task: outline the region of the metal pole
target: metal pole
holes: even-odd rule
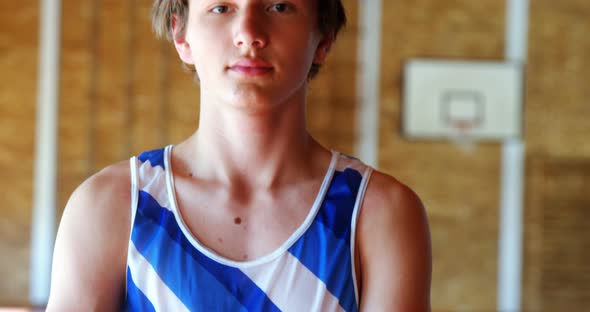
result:
[[[40,0],[40,39],[38,73],[38,87],[35,148],[35,163],[31,242],[30,283],[29,299],[32,305],[46,305],[49,293],[52,257],[55,232],[56,214],[57,152],[59,71],[61,0]]]
[[[500,215],[499,238],[497,300],[498,310],[504,312],[521,311],[521,303],[523,218],[524,154],[525,150],[523,141],[519,138],[507,140],[503,143],[502,153]],[[507,0],[506,37],[506,47],[505,56],[508,61],[525,65],[527,57],[528,22],[529,12],[529,0]]]
[[[358,110],[358,117],[357,121],[359,134],[356,149],[356,155],[366,163],[376,168],[378,161],[379,121],[380,85],[380,74],[381,28],[382,0],[371,0],[369,1],[363,1],[359,7],[359,26],[358,64],[360,76],[357,82]]]

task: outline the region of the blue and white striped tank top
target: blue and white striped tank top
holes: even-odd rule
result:
[[[179,213],[175,197],[173,175],[170,168],[171,145],[163,149],[146,152],[131,159],[132,200],[131,227],[127,263],[126,293],[124,307],[128,311],[358,311],[359,297],[355,272],[355,230],[358,213],[372,169],[356,159],[332,151],[331,163],[316,199],[306,219],[281,247],[268,255],[246,262],[233,261],[219,255],[199,242],[188,229]]]

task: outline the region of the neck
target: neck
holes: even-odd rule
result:
[[[204,179],[218,181],[224,184],[238,186],[242,185],[259,188],[269,188],[294,181],[295,177],[304,178],[306,173],[312,173],[312,153],[318,150],[319,145],[313,140],[307,131],[305,121],[305,94],[301,94],[282,104],[272,108],[255,110],[240,106],[220,105],[202,100],[199,129],[191,138],[194,155],[194,169],[198,176]]]

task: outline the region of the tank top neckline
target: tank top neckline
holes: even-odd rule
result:
[[[170,159],[173,145],[165,146],[164,155],[165,173],[167,192],[174,217],[183,234],[188,240],[197,250],[216,262],[229,266],[237,268],[243,268],[252,267],[271,262],[287,251],[307,230],[313,222],[320,208],[331,183],[339,157],[339,153],[335,150],[331,150],[331,160],[317,195],[305,219],[291,235],[276,249],[267,254],[252,260],[244,261],[233,260],[223,256],[201,243],[188,228],[178,208],[174,183],[174,179]]]

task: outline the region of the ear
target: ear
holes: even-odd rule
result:
[[[174,14],[171,21],[172,27],[172,32],[174,44],[178,54],[180,58],[184,63],[194,65],[194,61],[192,56],[192,52],[190,44],[186,40],[186,26],[185,31],[181,33],[181,29],[178,25],[178,17]]]
[[[322,65],[325,61],[328,55],[332,45],[334,41],[334,34],[332,31],[329,35],[325,36],[324,37],[320,42],[316,51],[313,64],[320,65]]]

